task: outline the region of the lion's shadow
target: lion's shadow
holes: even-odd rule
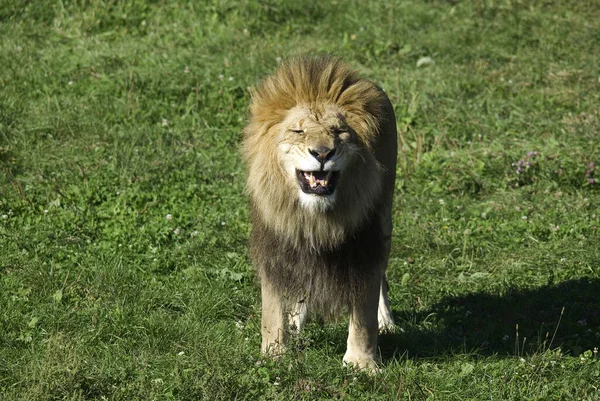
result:
[[[395,311],[395,318],[399,329],[396,333],[380,335],[380,348],[383,361],[402,356],[410,358],[433,357],[456,353],[472,353],[482,355],[519,355],[547,349],[561,347],[563,351],[576,355],[585,350],[597,347],[600,343],[600,279],[583,278],[563,282],[559,284],[524,290],[512,289],[503,294],[475,293],[457,297],[447,297],[426,310],[415,313],[410,311]]]
[[[379,347],[384,364],[396,358],[436,358],[459,353],[482,355],[514,356],[561,347],[563,352],[577,355],[583,351],[597,347],[600,343],[600,279],[584,278],[528,290],[510,289],[501,294],[493,294],[481,292],[455,297],[447,297],[423,311],[415,312],[411,310],[393,310],[398,330],[394,333],[380,335]],[[344,353],[346,330],[342,325],[321,333],[319,343],[324,340],[338,348],[340,353]]]

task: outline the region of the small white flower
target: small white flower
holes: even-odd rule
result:
[[[184,70],[184,73],[190,73],[190,70],[188,66],[186,66]]]
[[[243,31],[244,35],[248,35],[249,34],[249,30],[246,28],[244,28]]]
[[[422,57],[417,61],[416,66],[417,68],[423,66],[429,65],[434,63],[433,59],[430,57]]]
[[[223,74],[219,74],[218,76],[219,80],[223,80],[224,79],[224,75]]]
[[[73,81],[69,81],[68,84],[69,86],[73,85]]]
[[[45,214],[49,213],[48,212],[48,209],[46,209],[42,212]]]
[[[521,363],[525,363],[527,361],[525,359],[521,357],[519,360]]]
[[[220,224],[222,225],[220,226],[225,226],[226,223],[223,221],[222,220]]]
[[[439,203],[440,205],[444,205],[445,203],[445,201],[443,199],[439,199]]]
[[[276,57],[276,61],[277,63],[281,63],[282,59],[281,57]]]
[[[233,77],[229,76],[231,77],[228,77],[228,81],[233,81]]]
[[[170,221],[171,219],[172,221],[173,217],[171,214],[167,214],[165,217],[166,219]]]
[[[2,215],[2,219],[8,219],[8,215],[4,214]]]
[[[192,237],[194,237],[198,236],[199,232],[196,230],[190,233],[191,238]]]
[[[180,351],[177,355],[180,356],[182,356],[186,353],[184,351]]]
[[[168,120],[163,118],[162,121],[162,125],[163,127],[167,127],[169,124]]]
[[[526,220],[529,218],[525,215],[520,218],[525,221]]]
[[[175,235],[179,235],[181,231],[180,228],[177,228],[173,230],[173,232]]]

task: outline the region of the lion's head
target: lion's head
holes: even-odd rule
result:
[[[248,169],[248,191],[255,214],[268,227],[298,246],[307,244],[314,248],[336,246],[348,234],[358,227],[373,208],[381,190],[381,168],[373,152],[385,96],[374,84],[361,78],[340,61],[329,57],[295,59],[285,63],[253,92],[250,119],[245,131],[243,150]]]

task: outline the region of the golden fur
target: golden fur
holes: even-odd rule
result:
[[[362,79],[337,58],[324,57],[320,58],[295,58],[282,65],[275,74],[269,77],[252,93],[251,116],[244,133],[243,153],[248,167],[247,189],[251,199],[267,225],[297,245],[309,242],[314,248],[335,246],[359,226],[372,208],[381,190],[379,175],[381,167],[374,159],[372,148],[378,132],[383,108],[387,99],[381,90],[370,82]],[[364,169],[365,164],[371,169],[355,174],[356,180],[345,180],[349,188],[338,188],[339,194],[346,195],[337,200],[337,208],[316,220],[311,212],[301,209],[296,194],[297,188],[293,186],[281,187],[287,181],[279,160],[277,144],[282,122],[286,119],[287,113],[297,105],[305,105],[315,113],[322,111],[324,105],[336,105],[342,110],[349,126],[355,131],[361,159],[367,159],[364,165],[354,165],[354,169]],[[297,146],[303,146],[302,137],[298,137]]]

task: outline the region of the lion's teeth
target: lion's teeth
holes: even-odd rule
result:
[[[311,188],[316,188],[318,184],[319,185],[323,187],[327,187],[328,185],[333,172],[329,171],[325,173],[327,174],[322,178],[318,178],[314,173],[315,172],[303,171],[303,176],[309,184]]]

